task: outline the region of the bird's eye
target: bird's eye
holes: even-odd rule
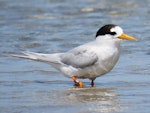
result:
[[[116,35],[116,32],[110,32],[111,35]]]

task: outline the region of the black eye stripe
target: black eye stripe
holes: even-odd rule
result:
[[[116,32],[111,32],[108,34],[115,35],[116,35]]]

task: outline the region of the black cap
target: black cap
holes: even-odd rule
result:
[[[105,34],[115,35],[116,33],[117,32],[112,32],[110,31],[112,27],[113,28],[118,25],[110,24],[106,24],[108,25],[105,25],[98,30],[96,34],[96,38],[98,36],[107,35]]]

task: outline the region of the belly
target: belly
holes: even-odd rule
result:
[[[92,66],[81,69],[82,68],[75,68],[71,66],[69,67],[64,67],[61,71],[65,76],[69,77],[76,76],[78,78],[87,78],[92,79],[103,75],[107,73],[112,70],[112,68],[115,66],[111,64],[113,63],[108,62],[110,63],[105,63],[105,62],[103,63],[98,63]]]

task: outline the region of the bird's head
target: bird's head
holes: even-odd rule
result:
[[[96,34],[96,38],[100,36],[104,36],[103,37],[105,36],[106,38],[108,37],[111,38],[109,37],[114,38],[118,38],[124,40],[129,40],[136,41],[137,39],[128,35],[124,33],[122,28],[116,25],[112,24],[109,24],[105,25],[98,30]]]

